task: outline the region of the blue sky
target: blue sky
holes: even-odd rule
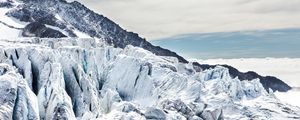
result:
[[[180,34],[198,33],[219,32],[254,30],[285,28],[300,28],[300,0],[78,0],[93,10],[108,17],[117,23],[122,27],[130,31],[133,31],[150,40],[158,39],[173,36]]]

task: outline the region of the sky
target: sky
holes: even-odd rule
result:
[[[181,34],[198,33],[219,32],[253,30],[273,29],[284,28],[300,28],[300,0],[77,0],[98,13],[102,14],[117,23],[126,30],[136,32],[141,36],[149,40],[153,40],[177,35]]]
[[[231,32],[208,33],[194,34],[189,34],[170,37],[158,40],[150,41],[152,44],[160,46],[176,52],[186,58],[210,59],[223,58],[227,59],[238,58],[263,58],[267,57],[282,58],[300,58],[300,29],[280,29],[276,30],[255,31]]]

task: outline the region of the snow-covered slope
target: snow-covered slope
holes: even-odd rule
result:
[[[300,108],[281,103],[273,94],[265,91],[258,79],[250,81],[241,81],[237,78],[231,78],[228,69],[221,66],[200,72],[196,72],[192,67],[191,63],[187,64],[181,63],[175,58],[157,56],[150,52],[140,48],[128,46],[123,49],[119,48],[115,48],[98,39],[76,39],[72,38],[58,39],[20,38],[17,40],[0,40],[0,66],[1,89],[0,93],[7,97],[1,97],[0,112],[1,116],[8,118],[18,118],[27,119],[26,117],[45,119],[49,119],[64,118],[71,119],[75,118],[84,120],[97,118],[102,119],[192,119],[196,120],[207,119],[213,120],[220,119],[296,119],[300,118]]]
[[[22,28],[26,26],[24,25],[27,23],[18,22],[18,21],[13,19],[13,18],[8,17],[6,14],[10,9],[11,11],[11,8],[3,7],[0,7],[0,39],[1,37],[2,39],[5,38],[10,39],[19,37],[21,33],[21,30],[18,28]],[[1,3],[6,3],[6,1],[0,1],[0,6],[1,6]],[[11,4],[13,4],[12,2]]]

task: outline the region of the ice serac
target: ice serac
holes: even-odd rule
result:
[[[40,118],[43,119],[75,119],[75,117],[74,113],[72,109],[72,105],[71,98],[70,98],[65,90],[65,83],[63,75],[62,68],[60,65],[61,64],[48,62],[44,65],[44,67],[40,76],[41,78],[41,83],[42,85],[38,92],[39,106]]]
[[[23,79],[21,75],[16,72],[13,67],[8,64],[2,63],[0,65],[0,95],[1,93],[0,102],[0,119],[6,120],[13,119],[17,119],[24,120],[28,119],[35,120],[39,119],[39,117],[37,99],[33,92],[32,92],[28,86],[27,82]]]
[[[268,93],[258,79],[241,81],[238,77],[232,78],[228,69],[224,67],[219,66],[198,72],[194,69],[192,63],[187,64],[179,62],[177,58],[173,57],[157,56],[151,52],[141,48],[132,46],[127,46],[124,48],[116,48],[110,45],[105,40],[99,39],[93,39],[65,38],[61,39],[53,38],[20,38],[17,40],[0,40],[0,57],[1,65],[0,69],[1,95],[7,97],[1,97],[0,112],[5,119],[77,119],[81,120],[92,119],[132,119],[136,120],[155,119],[183,119],[197,120],[208,119],[214,120],[221,119],[293,119],[300,118],[300,108],[283,103],[273,96],[272,92]]]

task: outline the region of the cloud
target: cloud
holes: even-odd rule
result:
[[[165,37],[181,34],[191,33],[210,32],[237,31],[247,30],[264,29],[300,27],[300,0],[78,0],[98,13],[103,14],[117,23],[127,30],[136,32],[150,40]]]

